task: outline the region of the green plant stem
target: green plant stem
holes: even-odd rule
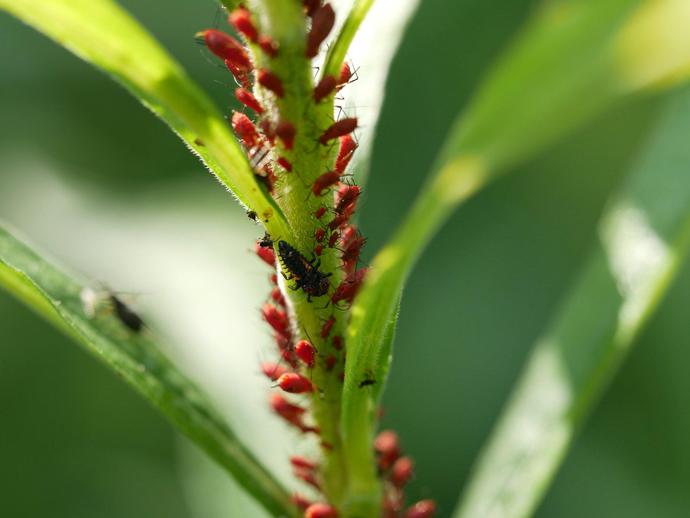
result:
[[[256,51],[255,58],[261,67],[266,67],[281,78],[286,94],[281,100],[257,87],[257,94],[272,107],[268,113],[279,113],[280,119],[274,122],[287,121],[296,126],[297,132],[293,150],[279,149],[278,153],[292,163],[293,171],[285,174],[276,186],[277,198],[291,228],[294,239],[291,244],[309,258],[316,243],[315,232],[329,221],[330,213],[318,221],[313,214],[320,206],[333,204],[331,192],[320,197],[312,194],[311,187],[317,177],[331,169],[338,144],[325,146],[318,143],[319,136],[333,121],[333,94],[316,104],[313,99],[314,82],[311,61],[305,58],[305,50],[307,29],[301,3],[278,0],[256,0],[253,11],[259,14],[263,32],[269,34],[279,45],[278,56],[270,58]],[[308,339],[318,349],[317,360],[312,371],[306,373],[318,389],[312,398],[312,411],[321,436],[324,461],[322,465],[323,491],[329,502],[337,507],[341,506],[347,479],[340,425],[342,383],[339,378],[344,362],[344,353],[334,348],[331,338],[337,335],[344,336],[346,312],[336,310],[332,305],[325,307],[325,298],[319,297],[309,302],[303,292],[283,289],[289,298],[301,338]],[[320,271],[331,274],[330,283],[336,287],[343,278],[336,249],[325,246],[320,259]],[[330,336],[324,339],[320,336],[323,323],[332,316],[336,320]],[[327,368],[327,358],[332,355],[338,359],[334,368]]]

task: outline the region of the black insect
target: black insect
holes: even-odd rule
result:
[[[115,312],[121,323],[132,331],[136,333],[140,332],[143,328],[145,324],[141,317],[138,315],[131,309],[120,299],[112,293],[109,298]]]
[[[272,248],[274,243],[272,238],[271,237],[268,233],[265,233],[263,237],[258,241],[259,246],[263,248]]]
[[[290,275],[289,277],[283,274],[287,280],[295,280],[297,284],[291,289],[295,290],[302,289],[308,296],[308,301],[311,302],[311,297],[319,297],[327,294],[330,287],[328,277],[332,275],[331,273],[325,274],[319,271],[320,261],[316,256],[311,260],[307,260],[300,252],[286,242],[281,240],[278,243],[278,254],[284,269],[288,271]]]
[[[255,211],[251,210],[246,213],[248,218],[251,220],[256,222],[257,220],[257,214]]]
[[[358,385],[359,388],[362,388],[366,386],[370,386],[375,384],[376,382],[376,380],[372,378],[366,377],[368,378],[363,379]]]

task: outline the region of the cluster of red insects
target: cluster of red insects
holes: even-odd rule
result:
[[[318,135],[316,146],[329,146],[336,141],[339,146],[331,169],[315,178],[309,189],[312,195],[325,202],[312,215],[319,224],[314,233],[313,259],[309,260],[283,239],[275,243],[268,234],[256,244],[256,254],[276,271],[278,261],[284,276],[310,298],[329,295],[329,304],[336,308],[351,304],[365,278],[367,268],[357,268],[361,249],[366,241],[351,222],[361,190],[358,186],[342,181],[357,145],[352,135],[357,126],[357,118],[342,118],[329,125]],[[268,63],[280,53],[280,47],[272,38],[260,32],[249,10],[242,5],[229,14],[228,22],[242,38],[242,42],[218,30],[210,29],[199,33],[208,49],[225,63],[238,85],[235,91],[237,100],[256,115],[256,121],[243,112],[234,112],[231,119],[232,128],[247,154],[256,177],[269,193],[275,196],[276,186],[283,176],[293,172],[293,165],[288,156],[292,153],[298,130],[292,122],[269,116],[268,109],[260,102],[261,94],[283,99],[286,94],[283,80],[267,67],[257,68],[252,60],[252,50],[263,53]],[[263,319],[271,326],[280,357],[279,362],[263,362],[261,371],[285,393],[309,395],[319,390],[305,374],[315,367],[319,354],[311,341],[295,336],[298,326],[292,324],[287,300],[278,284],[278,276],[273,272],[270,299],[261,309]],[[384,431],[377,437],[374,445],[384,486],[383,513],[386,518],[431,518],[435,511],[434,502],[427,500],[419,502],[403,512],[404,502],[403,488],[412,476],[412,463],[409,457],[401,456],[397,437],[394,432]],[[332,6],[319,0],[304,0],[304,13],[311,21],[305,44],[305,58],[309,60],[317,55],[322,44],[333,28],[335,16]],[[271,394],[270,405],[273,411],[300,432],[320,435],[319,428],[310,422],[306,407],[288,399],[282,392]],[[341,69],[339,78],[326,74],[314,87],[311,100],[317,104],[344,88],[353,78],[352,68],[346,62]],[[294,455],[290,460],[296,477],[321,492],[318,463]],[[337,518],[338,510],[328,503],[313,502],[296,493],[292,502],[303,511],[306,518]],[[320,272],[320,257],[326,248],[338,250],[342,279],[332,291],[328,277],[332,274]],[[344,359],[344,340],[338,333],[331,337],[336,319],[332,316],[323,322],[319,335],[320,340],[331,340],[334,351]],[[327,372],[333,371],[339,360],[334,353],[321,359]],[[359,387],[376,382],[369,379]],[[329,444],[321,440],[322,447],[329,448]],[[333,372],[342,380],[343,374]]]

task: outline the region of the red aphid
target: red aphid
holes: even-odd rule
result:
[[[306,410],[300,406],[290,403],[280,394],[275,393],[270,396],[270,405],[273,411],[288,421],[293,423],[301,419]]]
[[[287,172],[291,172],[292,170],[292,166],[291,162],[284,157],[280,157],[277,159],[277,163]]]
[[[229,60],[224,60],[224,62],[229,71],[232,73],[237,82],[247,89],[251,87],[251,83],[249,77],[251,70],[248,70],[242,66],[239,66],[235,63]]]
[[[263,260],[267,264],[272,267],[276,266],[275,265],[275,254],[273,248],[269,247],[263,247],[257,242],[255,246],[255,251],[259,258]]]
[[[335,12],[330,4],[325,4],[317,9],[313,14],[312,19],[312,25],[307,38],[305,53],[306,58],[313,58],[318,54],[320,45],[326,38],[334,26],[335,20]]]
[[[394,431],[388,430],[384,430],[377,435],[374,442],[374,449],[378,456],[379,467],[383,470],[387,470],[400,456],[400,448],[398,435]]]
[[[265,35],[261,35],[258,39],[258,44],[263,51],[270,57],[273,58],[277,56],[278,52],[278,44],[269,36]]]
[[[258,32],[251,18],[251,13],[246,9],[241,7],[232,11],[228,17],[228,21],[237,31],[243,35],[250,41],[256,43],[258,40]]]
[[[359,236],[356,226],[352,225],[349,225],[342,230],[341,236],[340,245],[342,249],[347,249],[348,246],[350,246],[351,242]]]
[[[317,256],[321,256],[323,252],[323,245],[319,243],[319,244],[316,245],[314,249],[314,252]]]
[[[297,469],[310,470],[314,471],[317,467],[317,464],[303,457],[299,456],[290,456],[290,462],[293,467]]]
[[[291,500],[294,505],[303,510],[306,510],[313,503],[305,497],[297,493],[292,493]]]
[[[351,117],[342,119],[334,123],[324,131],[319,140],[320,144],[326,145],[331,140],[350,134],[357,128],[358,120],[356,117]]]
[[[362,282],[367,272],[367,268],[361,268],[347,276],[336,289],[330,300],[335,304],[341,301],[345,301],[351,303],[361,287]]]
[[[277,383],[280,388],[286,392],[295,394],[299,394],[313,392],[314,388],[310,380],[303,376],[297,373],[286,373],[279,377]]]
[[[339,172],[342,175],[345,171],[354,153],[357,148],[357,144],[351,134],[340,136],[340,145],[335,164],[335,170]]]
[[[196,34],[203,38],[209,50],[217,56],[230,64],[239,71],[247,73],[252,70],[252,64],[250,59],[242,44],[234,38],[218,30],[213,29],[209,29]]]
[[[269,303],[267,303],[262,306],[262,314],[267,323],[278,333],[284,335],[289,335],[289,320],[287,315],[285,312],[278,309],[273,305]]]
[[[314,347],[309,341],[305,340],[300,340],[295,346],[295,352],[296,356],[310,368],[313,368],[315,363],[315,356],[316,352]]]
[[[231,125],[237,136],[245,147],[249,149],[257,145],[260,141],[260,136],[254,124],[245,113],[238,112],[234,112],[231,121]]]
[[[299,367],[299,363],[294,353],[291,349],[284,349],[281,353],[281,358],[290,365],[293,369],[297,369]]]
[[[286,305],[286,302],[282,292],[279,287],[278,288],[277,286],[272,289],[271,294],[271,299],[278,304],[284,306]]]
[[[313,95],[314,101],[318,103],[323,99],[331,94],[335,90],[336,84],[336,80],[334,76],[330,75],[327,75],[321,79],[314,89]]]
[[[272,72],[266,69],[262,69],[258,71],[257,79],[259,83],[265,88],[273,93],[281,99],[284,95],[284,90],[282,81]]]
[[[296,134],[296,130],[295,126],[291,123],[286,121],[281,121],[277,126],[275,130],[275,134],[280,138],[283,143],[284,147],[289,150],[293,148],[295,138]]]
[[[396,487],[401,488],[407,484],[413,475],[413,463],[410,457],[401,457],[396,460],[391,469],[390,478],[391,481]]]
[[[317,491],[321,491],[321,486],[317,479],[316,480],[315,474],[311,471],[295,470],[294,475],[298,478],[315,488]]]
[[[436,511],[436,506],[433,500],[423,500],[418,502],[408,509],[405,514],[405,518],[431,518],[435,515]]]
[[[341,335],[337,335],[333,337],[333,345],[336,350],[342,350],[344,345],[343,339]]]
[[[346,225],[349,220],[351,216],[351,213],[340,213],[335,216],[331,221],[328,226],[330,230],[335,230],[339,228],[344,225]]]
[[[264,375],[273,381],[275,381],[282,375],[289,372],[287,368],[275,363],[271,362],[262,362],[261,369]]]
[[[264,118],[258,123],[264,135],[269,141],[272,145],[275,135],[275,130],[271,122],[268,118]]]
[[[271,275],[269,281],[273,284],[277,284],[278,279],[277,278],[277,273],[276,275],[275,273]]]
[[[315,503],[308,507],[304,514],[305,518],[338,518],[338,514],[337,510],[333,507],[327,504],[323,503]]]
[[[341,71],[340,71],[338,87],[341,88],[348,84],[352,77],[353,73],[348,63],[346,61],[341,67]]]
[[[361,250],[366,243],[366,239],[362,236],[357,236],[349,242],[347,246],[342,248],[343,252],[341,258],[345,262],[356,262],[359,258]]]
[[[337,359],[335,355],[329,355],[326,359],[326,370],[330,372],[331,371],[332,371],[336,364],[337,363]]]
[[[317,241],[321,241],[324,239],[325,235],[325,229],[321,228],[317,228],[315,231],[315,238]]]
[[[315,211],[314,215],[317,219],[321,219],[321,218],[325,213],[327,209],[323,206],[321,207]]]
[[[399,518],[399,512],[401,511],[404,504],[403,500],[404,496],[401,491],[389,491],[384,496],[382,504],[383,518]]]
[[[321,196],[323,192],[339,182],[340,176],[336,171],[329,171],[319,176],[314,182],[312,188],[312,192],[317,196]]]
[[[264,109],[256,98],[251,92],[244,88],[239,87],[235,91],[235,95],[239,102],[243,104],[258,114],[262,114],[264,111]]]
[[[354,213],[355,204],[361,193],[360,187],[356,185],[351,185],[343,184],[336,193],[336,201],[335,212],[339,214]]]
[[[336,321],[335,317],[330,317],[329,319],[325,321],[321,329],[320,334],[321,338],[327,338],[330,333]]]
[[[330,237],[328,242],[328,246],[331,248],[333,248],[337,242],[339,238],[339,234],[337,232],[333,232]]]

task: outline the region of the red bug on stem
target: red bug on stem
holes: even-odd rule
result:
[[[329,171],[319,176],[314,182],[312,188],[312,192],[317,196],[321,196],[323,192],[339,182],[340,176],[336,171]]]
[[[234,38],[218,30],[212,29],[208,29],[197,33],[197,37],[201,37],[210,51],[218,57],[229,63],[238,70],[244,72],[249,72],[252,68],[252,63],[242,44]]]
[[[307,38],[305,53],[306,58],[313,58],[318,54],[320,45],[326,38],[334,26],[335,20],[335,12],[330,4],[325,4],[316,10],[312,17],[312,25]]]
[[[349,65],[346,61],[341,67],[339,78],[338,89],[342,88],[349,83],[352,77],[353,73]]]
[[[418,502],[408,509],[405,514],[405,518],[432,518],[435,514],[436,510],[436,506],[433,500],[423,500]]]
[[[383,470],[387,470],[400,456],[400,448],[398,435],[394,431],[388,430],[384,430],[378,434],[374,442],[374,449],[378,456],[379,467]]]
[[[321,219],[321,218],[325,213],[327,209],[323,206],[321,207],[315,211],[314,215],[317,219]]]
[[[313,503],[305,497],[297,493],[294,493],[291,498],[292,503],[299,508],[305,511]]]
[[[314,388],[310,380],[303,376],[297,373],[285,373],[277,379],[277,383],[280,388],[286,392],[295,394],[299,394],[313,392]]]
[[[325,145],[331,140],[352,133],[357,128],[358,120],[356,117],[342,119],[334,123],[323,132],[318,141],[323,145]]]
[[[290,161],[283,157],[279,157],[276,162],[287,172],[291,172],[292,170],[292,165]]]
[[[246,37],[250,41],[256,43],[258,40],[258,32],[251,18],[250,12],[246,8],[240,7],[231,12],[228,18],[228,22],[240,33]]]
[[[338,514],[337,510],[333,507],[327,504],[323,503],[315,503],[308,507],[304,514],[305,518],[338,518]]]
[[[329,319],[325,321],[320,332],[321,339],[322,338],[327,338],[331,331],[334,325],[336,320],[334,317],[330,317]]]
[[[264,113],[264,109],[256,98],[251,92],[244,88],[237,88],[235,91],[235,95],[239,102],[251,109],[259,115]]]
[[[258,40],[258,44],[263,51],[270,57],[273,58],[277,56],[278,52],[278,44],[270,37],[266,35],[261,35]]]
[[[335,165],[335,170],[342,174],[344,173],[354,153],[357,148],[357,144],[354,139],[350,134],[340,137],[340,146]]]
[[[286,121],[281,121],[277,126],[275,130],[276,135],[280,138],[283,143],[285,148],[289,150],[293,148],[295,136],[296,136],[296,130],[295,126],[291,123]]]
[[[257,76],[258,83],[268,90],[274,93],[277,97],[281,98],[284,97],[284,89],[283,84],[279,77],[272,72],[266,69],[260,69]]]
[[[258,242],[255,246],[255,251],[258,257],[270,266],[275,267],[275,254],[273,248],[266,247],[262,247]]]
[[[262,314],[267,323],[277,332],[284,335],[289,335],[289,321],[286,313],[277,309],[274,305],[267,303],[262,306]]]
[[[244,113],[238,112],[234,112],[232,116],[231,123],[233,129],[245,148],[250,149],[258,145],[261,139],[257,130],[253,122]]]
[[[413,461],[408,457],[401,457],[396,460],[391,469],[390,478],[391,482],[397,487],[400,488],[404,487],[413,475]]]
[[[331,94],[334,90],[336,86],[336,80],[334,76],[330,75],[325,75],[314,88],[313,97],[315,102],[317,103]]]
[[[310,368],[313,368],[315,364],[315,359],[316,351],[313,345],[309,341],[305,340],[300,340],[295,346],[295,352],[296,356]]]
[[[318,467],[317,464],[303,457],[299,456],[290,456],[290,462],[293,467],[297,469],[314,470]]]
[[[278,364],[271,362],[262,362],[261,367],[262,373],[271,380],[275,381],[282,375],[288,372],[288,369]]]

